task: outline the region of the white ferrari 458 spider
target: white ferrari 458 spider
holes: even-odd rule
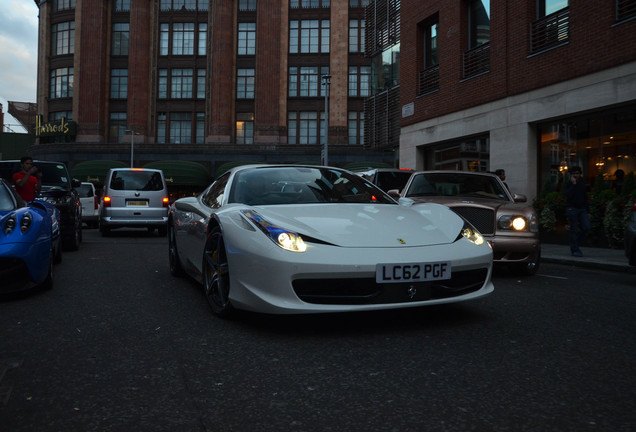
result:
[[[413,307],[470,300],[490,293],[494,290],[491,278],[493,257],[491,248],[471,225],[448,208],[439,204],[401,205],[368,181],[348,171],[331,167],[288,165],[248,165],[235,168],[223,174],[198,196],[178,199],[171,207],[169,214],[169,259],[171,273],[176,276],[187,273],[203,284],[206,297],[214,314],[224,317],[236,309],[278,314],[341,312]]]

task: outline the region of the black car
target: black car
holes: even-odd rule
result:
[[[42,189],[36,198],[51,203],[59,209],[61,217],[61,241],[63,250],[77,250],[82,240],[82,233],[81,204],[78,193],[75,188],[79,187],[81,182],[75,179],[71,179],[69,172],[65,164],[61,162],[34,160],[33,164],[42,174]],[[13,174],[21,170],[20,161],[15,160],[0,161],[0,177],[4,178],[9,184],[13,185]]]
[[[386,192],[396,189],[398,192],[402,190],[410,178],[413,170],[409,169],[395,168],[371,168],[367,169],[359,169],[352,171],[356,174],[364,178],[377,186]]]

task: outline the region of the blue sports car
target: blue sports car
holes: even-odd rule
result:
[[[27,204],[22,199],[6,181],[0,179],[0,281],[0,293],[6,293],[23,290],[38,286],[47,289],[51,288],[53,283],[53,267],[54,263],[61,261],[60,236],[60,213],[56,207],[46,202],[36,200]]]

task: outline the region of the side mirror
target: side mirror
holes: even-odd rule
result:
[[[523,203],[527,202],[527,198],[526,195],[520,194],[516,194],[516,192],[513,196],[514,202],[519,203]]]
[[[398,189],[392,189],[388,191],[387,194],[396,200],[399,200],[400,196],[400,190]]]
[[[413,199],[402,197],[398,199],[398,201],[399,205],[403,206],[408,207],[412,206],[414,203]]]

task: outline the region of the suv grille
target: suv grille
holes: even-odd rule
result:
[[[471,207],[451,207],[452,210],[467,220],[483,235],[493,235],[495,230],[495,222],[494,211],[490,209]]]

